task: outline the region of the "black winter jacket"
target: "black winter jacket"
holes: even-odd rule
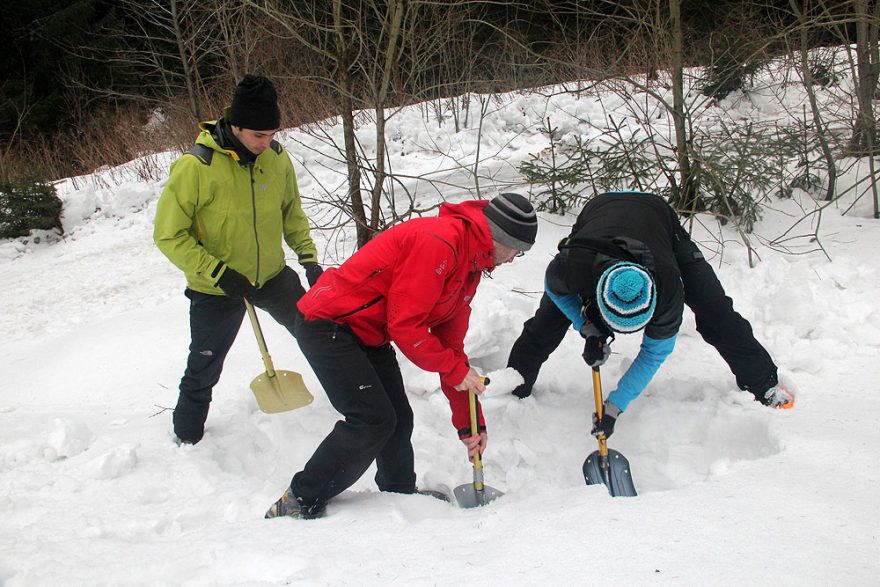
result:
[[[661,197],[654,194],[634,192],[615,192],[598,195],[588,202],[578,216],[571,233],[560,245],[560,252],[547,269],[547,282],[553,291],[563,295],[571,293],[579,294],[588,308],[595,307],[596,284],[603,271],[619,260],[634,262],[644,266],[650,271],[655,282],[657,293],[657,305],[653,316],[645,330],[645,335],[655,339],[666,339],[676,335],[682,322],[684,293],[680,272],[674,251],[678,231],[683,230],[674,211]]]

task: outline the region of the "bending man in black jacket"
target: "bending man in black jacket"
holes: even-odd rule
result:
[[[606,400],[604,420],[594,425],[594,435],[603,432],[610,437],[616,418],[645,387],[673,349],[686,303],[695,313],[697,330],[706,342],[715,347],[734,373],[739,387],[752,393],[757,401],[774,408],[791,408],[794,402],[793,393],[779,385],[776,364],[754,336],[749,322],[736,312],[715,273],[677,219],[675,212],[660,196],[645,193],[625,192],[601,194],[588,202],[578,217],[569,237],[560,243],[560,251],[546,269],[545,292],[535,316],[527,320],[507,362],[523,376],[525,382],[512,392],[522,399],[530,394],[542,364],[560,344],[570,324],[585,338],[584,360],[593,368],[606,361],[614,335],[644,330],[640,353]]]

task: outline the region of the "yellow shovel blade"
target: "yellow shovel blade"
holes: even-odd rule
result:
[[[265,372],[255,378],[250,385],[260,409],[266,413],[275,413],[293,410],[309,405],[315,399],[305,386],[302,376],[297,372],[281,370],[274,370],[275,375],[271,377]]]

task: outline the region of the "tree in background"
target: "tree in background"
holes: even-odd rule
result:
[[[46,135],[71,126],[74,122],[76,90],[65,82],[71,72],[82,72],[92,80],[109,80],[116,75],[111,63],[85,64],[83,59],[70,53],[70,46],[89,42],[97,36],[96,31],[121,19],[112,2],[100,0],[78,0],[73,2],[56,0],[32,0],[3,11],[0,21],[0,32],[6,43],[6,50],[0,64],[0,161],[0,175],[5,176],[10,172],[7,166],[9,152],[24,143],[43,140]],[[117,41],[112,38],[102,38],[103,46],[113,46]],[[27,169],[24,175],[30,175],[38,170]]]
[[[815,0],[815,11],[806,0],[682,2],[678,0],[551,0],[498,2],[491,0],[195,0],[78,0],[67,2],[36,0],[4,16],[2,22],[22,54],[3,63],[5,80],[0,87],[0,137],[4,137],[3,171],[28,169],[35,162],[51,166],[50,176],[62,177],[108,164],[117,164],[170,145],[184,147],[192,141],[192,120],[216,115],[237,80],[246,72],[262,73],[276,80],[282,102],[296,125],[339,117],[344,132],[339,157],[346,170],[346,193],[336,200],[340,223],[355,222],[358,244],[417,210],[400,171],[391,169],[384,128],[400,107],[415,102],[432,104],[439,124],[450,114],[459,130],[476,122],[476,132],[496,93],[562,84],[580,94],[605,81],[627,80],[659,101],[672,122],[668,143],[649,142],[658,157],[673,163],[663,169],[671,200],[681,210],[716,209],[701,200],[708,186],[717,191],[726,184],[717,174],[708,178],[706,165],[717,148],[705,149],[707,136],[696,136],[689,119],[693,112],[739,87],[747,94],[747,75],[769,55],[782,54],[800,15],[813,15],[799,26],[811,33],[798,39],[799,46],[827,41],[830,30],[857,32],[858,112],[853,118],[851,152],[873,152],[876,130],[869,93],[877,86],[877,38],[878,2],[855,0],[839,3]],[[457,164],[472,184],[454,188],[479,195],[483,188],[479,170],[481,141],[475,156]],[[376,155],[366,156],[356,133],[360,117],[374,119]],[[153,112],[164,115],[163,134],[147,136],[144,124]],[[702,89],[707,99],[690,94],[699,65],[707,74]],[[753,209],[726,202],[723,213]],[[114,136],[121,123],[128,126],[124,142]],[[635,165],[631,148],[619,160]],[[449,189],[426,180],[442,195]],[[591,179],[601,183],[602,178],[591,170]],[[830,142],[824,159],[834,156]],[[814,126],[822,117],[813,109]]]

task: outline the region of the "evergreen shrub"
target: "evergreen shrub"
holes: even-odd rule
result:
[[[62,210],[62,202],[57,196],[53,185],[41,179],[11,179],[0,181],[0,238],[16,238],[28,235],[31,230],[39,229],[46,230],[61,229],[60,215]]]

